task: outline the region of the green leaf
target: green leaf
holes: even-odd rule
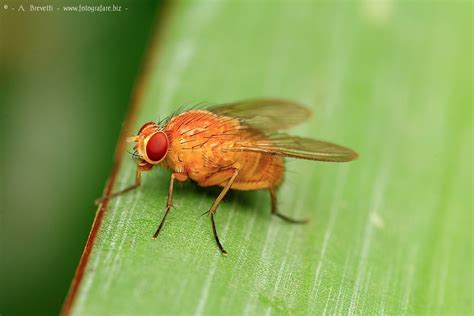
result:
[[[217,226],[229,256],[221,256],[213,239],[209,218],[200,215],[209,208],[220,190],[200,188],[191,183],[175,186],[174,206],[158,239],[151,239],[165,209],[170,171],[156,170],[145,175],[141,188],[110,201],[96,222],[97,234],[89,244],[65,308],[75,315],[228,314],[465,314],[473,313],[472,284],[472,3],[367,1],[357,2],[182,2],[171,4],[156,36],[145,76],[137,89],[136,111],[128,118],[135,131],[142,123],[169,115],[180,106],[201,103],[222,103],[257,97],[285,98],[309,105],[316,114],[305,124],[292,130],[292,134],[326,140],[353,148],[361,155],[354,163],[341,164],[288,160],[286,179],[278,194],[281,212],[296,218],[312,218],[308,225],[290,225],[271,215],[268,192],[233,192],[218,209]],[[113,183],[114,192],[133,183],[135,167],[129,155],[120,150],[123,156]]]

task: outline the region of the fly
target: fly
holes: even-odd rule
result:
[[[172,170],[166,208],[162,220],[153,236],[155,240],[161,231],[172,205],[174,182],[192,180],[202,187],[219,186],[223,188],[209,210],[210,219],[215,240],[222,254],[228,255],[219,239],[214,216],[220,203],[230,189],[241,190],[268,190],[271,202],[271,213],[288,222],[299,224],[307,221],[291,218],[279,212],[277,206],[277,190],[282,182],[285,168],[283,157],[332,162],[347,162],[357,158],[357,154],[351,149],[324,141],[288,135],[281,132],[306,120],[311,114],[310,110],[299,104],[290,101],[273,99],[256,99],[220,105],[203,109],[195,109],[183,112],[160,123],[152,122],[145,123],[139,130],[137,135],[127,138],[127,142],[133,142],[137,164],[135,183],[130,187],[102,198],[102,201],[133,190],[141,185],[141,174],[150,170],[157,165]]]

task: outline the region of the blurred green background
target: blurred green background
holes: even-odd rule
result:
[[[1,261],[1,315],[57,314],[62,305],[81,254],[96,210],[94,199],[100,196],[112,166],[114,150],[122,123],[125,117],[134,83],[138,75],[159,5],[156,1],[115,1],[0,1],[1,83],[2,172]],[[78,13],[62,12],[62,5],[80,5],[121,5],[122,12]],[[53,4],[61,10],[54,12],[29,12],[29,4],[40,5]],[[26,12],[18,12],[20,3],[24,5]]]

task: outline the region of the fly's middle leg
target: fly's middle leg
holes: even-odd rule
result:
[[[299,219],[294,219],[283,214],[282,214],[278,211],[277,204],[276,192],[275,188],[270,188],[269,190],[271,198],[271,213],[286,221],[290,223],[297,224],[304,224],[308,222],[310,220],[306,219],[298,220]]]
[[[216,242],[222,254],[222,255],[226,256],[228,254],[221,243],[218,236],[217,229],[215,223],[214,216],[219,205],[222,200],[232,185],[234,181],[238,174],[239,170],[235,169],[233,172],[233,174],[221,192],[212,205],[209,211],[213,233]]]

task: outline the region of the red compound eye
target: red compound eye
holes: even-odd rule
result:
[[[159,131],[150,136],[146,146],[146,153],[149,159],[154,162],[158,162],[162,160],[165,156],[167,152],[169,143],[167,135],[163,131]]]

